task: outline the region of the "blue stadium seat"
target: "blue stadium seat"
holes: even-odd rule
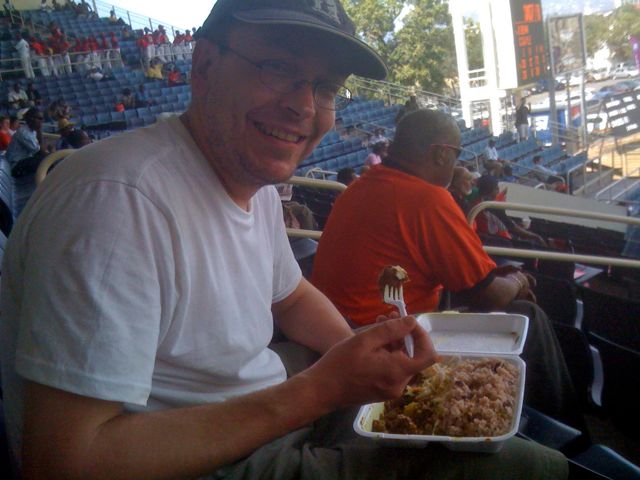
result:
[[[135,128],[144,126],[144,122],[143,118],[134,117],[134,118],[129,119],[127,120],[127,124],[129,128]]]
[[[125,116],[124,112],[110,112],[110,118],[112,122],[124,121],[125,120]]]
[[[109,113],[98,113],[96,116],[97,124],[105,124],[110,122],[111,118]]]
[[[138,113],[137,110],[134,109],[124,110],[124,117],[127,121],[128,120],[132,118],[136,118],[138,117]]]

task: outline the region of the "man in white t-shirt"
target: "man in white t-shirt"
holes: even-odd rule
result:
[[[30,79],[35,78],[35,75],[31,63],[30,48],[29,44],[26,39],[25,40],[19,32],[17,35],[17,42],[14,47],[17,52],[18,56],[20,60],[22,69],[24,72],[26,78]]]
[[[374,445],[362,448],[352,432],[353,412],[340,409],[398,396],[412,376],[437,359],[428,335],[412,317],[388,319],[355,336],[332,304],[302,277],[286,238],[279,197],[273,185],[285,181],[333,126],[335,110],[347,106],[350,93],[341,86],[350,73],[376,78],[385,77],[385,66],[375,52],[355,37],[355,29],[339,3],[329,0],[314,2],[218,0],[202,27],[192,59],[192,104],[184,115],[82,148],[58,165],[32,197],[8,241],[2,273],[2,377],[9,438],[24,478],[196,478],[214,472],[214,478],[379,478],[383,467],[408,478],[462,469],[492,478],[510,473],[519,464],[527,467],[532,478],[564,478],[568,466],[562,455],[514,438],[498,456],[460,456],[454,452],[381,449]],[[323,355],[313,366],[288,379],[281,358],[269,348],[274,324],[290,339]],[[412,358],[404,352],[402,338],[412,333],[416,349]]]

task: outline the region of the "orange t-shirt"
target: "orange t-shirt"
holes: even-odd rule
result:
[[[455,292],[466,290],[488,278],[496,266],[484,251],[480,239],[468,225],[462,212],[448,191],[416,177],[379,164],[366,172],[338,197],[323,232],[316,255],[311,281],[330,298],[344,316],[361,325],[373,323],[377,315],[389,313],[393,308],[383,303],[377,284],[379,274],[385,265],[399,265],[409,273],[410,281],[404,286],[404,296],[409,314],[432,311],[437,308],[440,292],[443,287]]]
[[[0,151],[6,151],[11,141],[12,137],[9,133],[1,131],[0,132]]]

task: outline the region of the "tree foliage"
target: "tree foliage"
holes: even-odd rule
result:
[[[598,14],[590,15],[585,17],[585,22],[587,54],[591,56],[599,49],[605,45],[609,48],[614,58],[619,61],[631,60],[633,58],[630,37],[633,36],[640,38],[640,11],[633,5],[628,4],[618,8],[608,15]]]
[[[448,5],[445,0],[412,0],[408,1],[390,0],[348,0],[344,2],[347,11],[353,20],[361,37],[379,52],[389,67],[389,80],[398,83],[441,94],[446,85],[445,80],[456,75],[455,50]],[[399,19],[402,12],[403,17]]]

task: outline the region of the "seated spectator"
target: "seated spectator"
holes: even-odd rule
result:
[[[370,139],[369,141],[369,145],[374,145],[378,143],[383,143],[387,144],[388,143],[388,139],[384,134],[385,129],[380,127],[375,129],[374,134]]]
[[[513,174],[512,168],[510,164],[505,164],[503,170],[503,174],[501,178],[501,181],[513,183],[517,183],[517,179]]]
[[[501,237],[508,240],[515,238],[531,242],[532,246],[541,246],[546,247],[547,243],[540,235],[525,229],[516,224],[506,213],[504,209],[486,209],[479,213],[476,218],[477,230],[478,234],[491,235]],[[477,203],[485,201],[497,201],[500,193],[499,185],[496,179],[489,175],[484,175],[477,182],[479,197]],[[502,198],[506,198],[506,192],[502,192]]]
[[[173,67],[169,72],[167,76],[168,86],[170,87],[183,85],[186,83],[183,77],[181,72],[177,66],[173,66]]]
[[[10,121],[9,117],[5,116],[0,116],[0,151],[6,151],[11,141],[12,135],[13,135],[10,130]]]
[[[26,92],[19,83],[15,83],[12,88],[8,93],[8,103],[11,108],[18,110],[28,108],[29,104],[29,100],[28,96]]]
[[[377,278],[385,265],[398,265],[407,270],[410,280],[403,292],[409,313],[429,312],[437,309],[443,287],[454,294],[454,306],[466,305],[474,310],[504,311],[527,314],[531,323],[523,355],[528,364],[525,403],[552,416],[576,422],[571,381],[557,340],[547,316],[532,303],[519,300],[535,300],[533,289],[535,282],[531,276],[512,267],[499,268],[484,251],[481,242],[445,187],[450,184],[460,148],[460,132],[453,118],[436,110],[420,110],[404,116],[398,126],[386,160],[381,165],[366,172],[337,198],[321,237],[315,259],[312,282],[330,298],[344,316],[357,326],[372,323],[377,315],[387,314],[393,309],[381,301]],[[529,360],[536,366],[529,370]]]
[[[68,136],[67,140],[69,147],[75,149],[79,149],[93,142],[92,140],[84,129],[74,129]]]
[[[474,186],[474,178],[471,172],[467,168],[460,166],[456,166],[454,169],[453,176],[450,184],[449,189],[454,199],[466,217],[471,207],[469,201],[469,197],[472,195]]]
[[[9,131],[12,136],[16,133],[20,126],[20,122],[17,116],[12,114],[9,118]]]
[[[496,144],[494,139],[490,139],[484,151],[484,159],[483,164],[488,174],[499,177],[503,174],[503,167],[504,161],[500,159],[496,148]]]
[[[539,154],[532,158],[534,175],[536,179],[546,184],[546,185],[559,192],[566,192],[567,190],[565,179],[551,169],[544,166],[541,162],[542,158]]]
[[[134,35],[132,30],[128,27],[124,26],[121,31],[121,38],[124,40],[129,40],[134,39]]]
[[[26,92],[30,106],[35,106],[39,107],[42,103],[42,99],[41,95],[32,82],[30,82],[27,86]]]
[[[16,133],[14,134],[7,150],[6,157],[11,167],[11,173],[13,177],[18,178],[26,176],[35,173],[38,166],[47,153],[41,143],[43,115],[37,108],[33,107],[26,112],[24,117],[26,124],[20,127]]]
[[[130,88],[123,88],[120,99],[122,104],[124,105],[125,109],[132,109],[136,108],[136,99]]]
[[[358,176],[353,168],[346,167],[339,170],[337,174],[337,181],[347,186],[349,186],[352,182],[358,178]]]
[[[48,109],[48,116],[54,121],[58,121],[63,118],[69,118],[71,110],[68,104],[61,98],[60,98],[51,103]]]
[[[163,63],[156,58],[152,58],[150,62],[149,68],[147,69],[145,74],[147,78],[155,80],[163,80],[164,78],[162,70],[163,68]]]
[[[376,143],[371,147],[371,153],[365,158],[364,163],[364,169],[367,169],[375,165],[381,164],[383,160],[387,154],[387,146],[386,142],[382,142]]]
[[[56,143],[56,150],[61,150],[69,148],[68,137],[73,132],[74,128],[74,124],[66,118],[60,118],[58,121],[58,133],[60,137]]]
[[[150,99],[146,91],[144,84],[140,84],[135,94],[135,100],[136,108],[141,108],[150,106],[154,103]]]
[[[110,12],[110,14],[108,18],[109,23],[114,24],[118,23],[118,18],[116,14],[114,9],[112,8]]]

